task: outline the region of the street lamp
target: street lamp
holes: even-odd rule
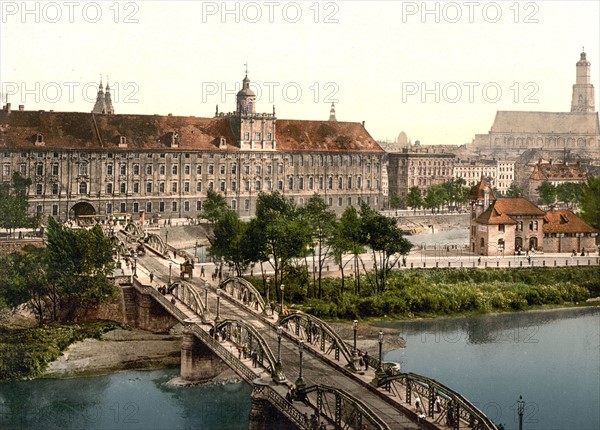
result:
[[[357,354],[357,331],[358,321],[356,320],[353,321],[354,340],[353,344],[354,350],[354,355],[356,358]]]
[[[198,245],[198,241],[196,241],[195,244],[195,257],[197,257],[197,251]]]
[[[295,383],[298,394],[297,395],[297,400],[303,400],[305,395],[303,391],[306,387],[306,386],[303,380],[303,348],[304,344],[303,340],[299,340],[299,357],[300,359],[299,374],[298,378]]]
[[[281,364],[281,339],[283,331],[283,330],[282,326],[278,326],[277,329],[278,342],[278,346],[277,363]]]
[[[134,263],[133,272],[133,276],[136,277],[137,275],[137,257],[135,254],[133,258]]]
[[[285,288],[284,284],[282,284],[280,285],[281,295],[281,315],[283,315],[284,303],[284,292]]]
[[[205,282],[204,288],[205,287],[204,293],[204,297],[205,311],[208,311],[208,290],[209,292],[208,282]]]
[[[382,367],[382,351],[383,337],[383,333],[380,329],[378,336],[379,348],[379,362],[377,372],[382,372],[383,368]]]
[[[218,287],[216,291],[217,297],[217,302],[216,313],[215,322],[218,322],[220,319],[220,299],[221,289],[219,288]]]
[[[517,402],[517,410],[519,421],[519,430],[522,430],[523,426],[523,418],[525,406],[525,402],[523,400],[521,394],[518,401]]]
[[[167,229],[165,232],[165,244],[168,249],[168,233],[169,233]]]
[[[270,299],[269,300],[270,290],[270,277],[267,277],[266,282],[266,301],[267,305],[269,305]]]
[[[171,284],[172,276],[172,263],[169,263],[169,281],[168,279],[169,284]]]

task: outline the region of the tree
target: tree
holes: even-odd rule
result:
[[[392,194],[390,198],[390,208],[396,211],[396,216],[398,213],[398,209],[403,208],[406,203],[404,199],[398,196],[396,193],[392,193]]]
[[[568,208],[572,208],[575,205],[581,201],[583,193],[584,184],[578,183],[568,182],[564,182],[556,186],[556,194],[557,200],[563,202]]]
[[[582,218],[591,225],[597,229],[600,229],[600,176],[595,177],[589,177],[583,187],[580,205]]]
[[[318,292],[317,293],[318,298],[322,298],[322,274],[326,259],[329,253],[336,217],[335,213],[328,209],[327,205],[323,198],[315,193],[307,202],[300,212],[300,216],[306,220],[311,233],[311,250],[313,255],[317,255]],[[314,270],[313,272],[313,290],[314,288]]]
[[[361,242],[362,238],[361,224],[359,214],[353,206],[349,206],[343,213],[340,219],[335,225],[333,232],[332,243],[332,253],[336,262],[340,269],[342,277],[342,293],[344,288],[344,267],[343,258],[344,254],[349,253],[353,255],[354,286],[355,294],[360,294],[360,282],[359,255],[364,252],[364,248]]]
[[[417,209],[423,206],[423,201],[420,190],[418,187],[414,186],[409,189],[409,192],[407,196],[407,204],[408,206],[413,208],[415,214]]]
[[[209,249],[210,254],[216,256],[223,258],[229,264],[233,264],[235,268],[237,275],[241,276],[243,272],[247,267],[250,262],[250,255],[245,249],[244,239],[248,225],[240,219],[236,212],[228,210],[221,214],[214,227],[213,235],[208,239],[211,245]]]
[[[538,193],[539,193],[542,204],[546,205],[550,205],[554,203],[556,199],[557,191],[556,187],[548,181],[544,181],[537,189]]]
[[[10,183],[4,183],[0,184],[0,227],[6,228],[12,233],[15,229],[23,227],[36,227],[39,223],[39,216],[27,217],[28,203],[28,199],[27,192],[28,188],[32,183],[31,179],[22,177],[18,172],[14,172]]]
[[[448,199],[446,191],[443,186],[439,185],[434,185],[427,190],[427,194],[424,200],[424,206],[432,211],[432,214],[435,209],[439,209],[444,203]]]
[[[360,213],[361,217],[361,227],[363,240],[363,244],[370,248],[373,256],[375,275],[376,292],[383,292],[385,289],[387,276],[392,268],[401,256],[407,254],[412,247],[411,243],[403,237],[401,230],[397,227],[397,223],[395,219],[384,216],[374,211],[367,204],[362,204]],[[394,255],[398,255],[391,265],[390,262]]]
[[[514,182],[512,182],[506,193],[506,197],[512,198],[519,197],[523,197],[524,195],[524,189]]]
[[[216,192],[211,190],[207,191],[207,198],[203,204],[203,209],[199,217],[205,219],[214,224],[225,212],[229,210],[229,208],[223,196]]]
[[[114,285],[107,279],[112,273],[114,266],[112,245],[110,241],[103,233],[99,224],[88,230],[84,229],[74,230],[58,224],[53,218],[49,218],[48,229],[47,233],[48,237],[47,249],[48,255],[48,281],[57,288],[58,294],[64,298],[68,298],[80,305],[85,305],[107,301],[113,297],[116,292]]]

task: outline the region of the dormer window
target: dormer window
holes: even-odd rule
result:
[[[118,146],[121,147],[127,147],[127,137],[125,136],[119,136],[119,141]]]
[[[40,133],[39,132],[36,136],[35,143],[36,146],[41,146],[45,145],[44,138],[44,136]]]
[[[177,148],[179,145],[179,137],[178,133],[174,132],[171,135],[171,140],[170,147],[175,148]]]
[[[219,146],[221,148],[225,148],[226,146],[226,138],[224,137],[220,137],[220,141]]]

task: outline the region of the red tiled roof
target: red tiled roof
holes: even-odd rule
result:
[[[126,137],[127,150],[136,149],[172,150],[169,145],[172,133],[177,133],[179,137],[177,150],[219,150],[221,136],[227,140],[225,150],[238,150],[237,142],[227,117],[204,118],[194,117],[148,115],[106,115],[72,112],[17,111],[8,112],[0,111],[0,148],[35,148],[34,142],[38,133],[43,135],[46,148],[97,149],[118,149],[120,136]],[[277,149],[287,151],[358,151],[383,153],[382,149],[361,124],[348,122],[285,120],[277,120],[276,131]]]
[[[597,230],[588,224],[582,219],[571,211],[567,210],[555,210],[547,211],[544,217],[543,224],[543,233],[586,233],[597,232]]]
[[[482,224],[517,224],[513,217],[517,216],[540,217],[544,216],[544,212],[531,202],[524,198],[499,198],[494,201],[487,210],[482,213],[477,219],[476,222]]]
[[[484,200],[484,193],[483,191],[485,187],[488,187],[489,193],[488,197],[490,201],[495,199],[492,188],[484,180],[480,180],[479,183],[472,187],[469,192],[469,200]]]
[[[585,181],[587,178],[587,174],[584,168],[580,164],[548,163],[542,163],[538,162],[534,167],[534,169],[529,179],[543,181],[572,180]]]

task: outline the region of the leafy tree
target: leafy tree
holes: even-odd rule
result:
[[[524,195],[524,189],[514,182],[512,182],[506,193],[506,197],[512,198],[519,197],[523,197]]]
[[[360,254],[364,252],[364,248],[362,244],[362,234],[360,217],[354,206],[349,206],[343,213],[340,219],[335,225],[333,232],[332,243],[332,253],[336,262],[340,269],[342,277],[342,291],[343,293],[345,283],[344,276],[344,267],[343,258],[344,254],[351,253],[353,256],[353,262],[354,280],[355,284],[354,289],[356,294],[360,293],[359,259]]]
[[[421,192],[419,188],[415,186],[414,186],[409,189],[409,192],[407,196],[407,204],[408,206],[413,208],[415,214],[417,209],[423,206],[423,200],[421,194]]]
[[[580,205],[582,218],[595,228],[600,229],[600,176],[589,177],[583,188]]]
[[[112,246],[110,241],[103,233],[99,225],[94,226],[90,231],[85,229],[73,230],[58,224],[53,218],[49,218],[47,251],[48,255],[48,281],[57,288],[60,295],[69,298],[82,305],[103,302],[113,297],[116,291],[114,285],[107,279],[112,273],[114,265],[112,258]]]
[[[584,184],[578,183],[565,182],[560,184],[556,188],[556,196],[558,201],[564,202],[567,207],[571,208],[582,200]]]
[[[397,226],[396,220],[382,215],[374,211],[367,205],[363,204],[360,211],[361,219],[361,227],[363,240],[363,244],[369,247],[373,256],[375,274],[376,292],[383,292],[385,289],[387,276],[392,268],[400,257],[408,253],[412,247],[412,244],[404,238],[402,232]],[[390,265],[390,260],[396,255],[394,261]]]
[[[26,227],[36,227],[39,223],[39,216],[27,217],[28,202],[28,198],[27,194],[28,188],[32,183],[31,179],[22,177],[18,172],[14,172],[10,183],[4,183],[0,184],[0,227],[7,228],[12,234],[17,228]]]
[[[209,239],[211,245],[209,249],[210,254],[216,256],[223,258],[228,264],[233,264],[238,275],[241,276],[243,272],[247,267],[250,262],[250,258],[249,254],[245,249],[244,239],[248,225],[239,219],[237,213],[231,210],[227,210],[221,214],[214,227],[213,235]]]
[[[550,205],[554,203],[556,199],[557,191],[556,187],[548,181],[544,181],[537,189],[538,193],[539,193],[542,204],[546,205]]]
[[[203,209],[199,217],[207,220],[211,223],[216,223],[219,218],[225,213],[229,210],[229,208],[223,196],[216,192],[211,190],[207,191],[207,198],[203,204]]]
[[[404,199],[400,197],[395,193],[393,193],[390,198],[390,208],[396,211],[396,216],[398,213],[398,209],[400,209],[404,207],[406,203]]]
[[[300,214],[307,222],[307,226],[311,232],[311,249],[313,256],[317,254],[317,270],[318,290],[317,294],[318,298],[322,298],[322,273],[330,249],[336,217],[335,213],[328,209],[327,205],[323,198],[315,194],[307,202],[305,206],[301,209]],[[314,273],[313,271],[313,290],[314,288]]]
[[[439,185],[434,185],[428,189],[427,194],[424,200],[424,206],[432,211],[432,214],[435,209],[439,209],[444,203],[448,199],[446,191],[443,186]]]
[[[306,223],[299,214],[292,200],[284,198],[280,193],[276,192],[270,194],[260,193],[257,200],[256,218],[252,220],[249,229],[249,241],[253,242],[257,248],[256,254],[260,258],[267,258],[274,271],[274,284],[278,300],[280,299],[279,287],[283,279],[283,275],[293,258],[301,257],[311,242],[311,235]]]

